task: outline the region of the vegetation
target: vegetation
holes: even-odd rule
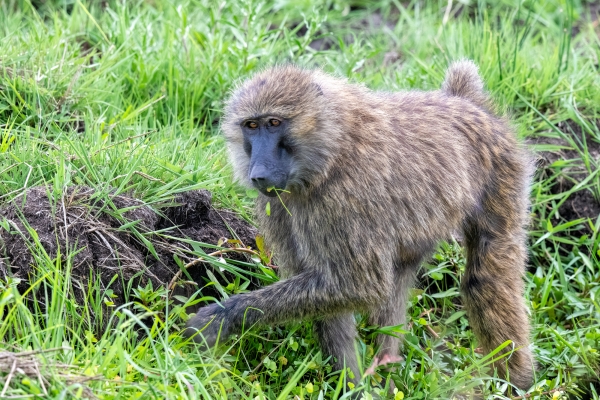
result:
[[[381,90],[438,89],[448,62],[465,56],[477,62],[490,92],[514,122],[520,136],[537,155],[538,168],[532,190],[531,258],[526,277],[536,355],[539,365],[535,386],[525,393],[506,394],[507,383],[489,375],[489,358],[481,355],[462,309],[457,285],[465,266],[459,242],[444,243],[423,269],[423,277],[411,296],[404,357],[398,369],[364,378],[365,397],[386,393],[392,379],[396,386],[392,399],[467,398],[475,389],[488,398],[600,398],[600,202],[600,146],[599,3],[580,0],[503,1],[229,0],[6,0],[0,3],[0,205],[6,204],[32,186],[47,185],[57,202],[70,185],[86,185],[106,200],[115,193],[133,194],[151,207],[166,202],[176,194],[201,187],[212,191],[217,206],[233,209],[251,222],[252,194],[233,183],[218,127],[224,98],[235,83],[264,66],[286,61],[316,67]],[[349,395],[350,389],[319,352],[307,322],[250,331],[210,352],[202,352],[178,335],[187,317],[185,307],[202,305],[202,295],[172,298],[165,287],[128,287],[126,305],[113,308],[107,330],[94,326],[92,317],[111,307],[111,288],[90,286],[82,303],[75,300],[72,274],[77,248],[52,257],[34,236],[29,244],[37,273],[28,291],[18,290],[19,280],[0,275],[0,398],[145,398],[331,399]],[[377,331],[358,316],[362,337],[358,350],[366,367],[373,357],[372,336]],[[266,284],[274,279],[264,255],[243,267]],[[241,273],[227,285],[212,281],[223,297],[246,290],[249,275]],[[136,223],[127,223],[121,228],[137,234],[141,244],[148,233],[135,232]],[[242,265],[206,257],[226,269]],[[204,249],[195,245],[190,257],[205,256]],[[0,217],[0,229],[10,230],[8,219]],[[0,254],[0,272],[9,261]]]

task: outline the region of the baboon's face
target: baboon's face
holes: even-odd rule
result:
[[[243,120],[241,124],[244,150],[250,159],[248,174],[248,178],[252,183],[254,187],[264,194],[271,197],[276,196],[278,190],[284,190],[287,185],[290,173],[292,161],[292,149],[289,131],[289,121],[281,117],[269,115],[261,116]]]
[[[239,86],[232,94],[226,104],[222,127],[223,134],[226,140],[236,180],[248,186],[254,187],[267,196],[276,196],[279,190],[289,191],[286,196],[300,196],[311,187],[316,187],[326,168],[329,157],[335,152],[330,148],[338,142],[334,138],[337,124],[322,116],[329,106],[322,86],[317,80],[318,76],[312,71],[300,69],[292,66],[284,66],[269,69],[259,73]],[[332,132],[328,127],[335,127]]]

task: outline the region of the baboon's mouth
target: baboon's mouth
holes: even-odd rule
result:
[[[288,193],[287,186],[287,182],[284,180],[276,183],[274,182],[267,182],[269,183],[258,181],[260,182],[253,182],[254,189],[256,189],[264,195],[268,197],[276,197],[281,195],[284,193]]]
[[[282,189],[277,189],[274,187],[270,187],[266,188],[258,188],[259,191],[263,194],[269,197],[276,197],[278,192],[278,191],[282,191]]]

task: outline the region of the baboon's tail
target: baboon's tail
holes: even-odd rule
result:
[[[452,63],[448,69],[442,87],[442,91],[449,95],[454,96],[462,97],[483,108],[487,109],[491,109],[491,102],[489,97],[483,88],[483,82],[478,72],[478,67],[470,60],[460,60]]]

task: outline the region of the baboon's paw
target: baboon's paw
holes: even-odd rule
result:
[[[226,338],[228,335],[227,330],[224,323],[224,319],[222,314],[224,309],[221,305],[216,303],[205,307],[200,308],[196,314],[188,321],[187,326],[184,332],[185,336],[193,338],[197,343],[205,344],[204,345],[209,348],[214,346],[219,338]]]

